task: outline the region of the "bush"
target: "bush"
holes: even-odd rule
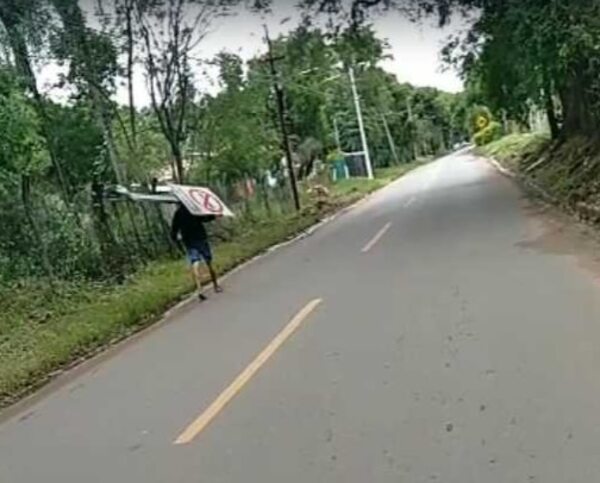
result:
[[[474,143],[478,146],[483,146],[488,144],[501,138],[503,134],[503,130],[501,124],[497,122],[491,122],[487,127],[480,131],[475,134],[473,138]]]

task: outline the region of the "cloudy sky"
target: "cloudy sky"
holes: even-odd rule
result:
[[[389,42],[392,59],[385,61],[382,67],[396,75],[400,81],[406,81],[419,86],[431,86],[448,91],[455,92],[462,90],[462,84],[455,72],[443,70],[439,57],[440,48],[449,35],[464,27],[457,22],[445,29],[440,29],[431,22],[422,24],[414,24],[394,11],[374,19],[374,30]],[[285,33],[296,26],[300,16],[289,3],[275,1],[271,14],[251,14],[247,12],[220,18],[214,23],[209,34],[202,42],[198,56],[204,58],[210,58],[224,49],[238,54],[246,60],[265,50],[263,39],[263,24],[267,24],[273,37]],[[45,91],[51,91],[53,96],[60,97],[61,93],[51,87],[58,71],[55,65],[44,69],[42,79]],[[136,100],[139,105],[149,104],[146,86],[141,72],[137,77]],[[216,89],[210,77],[202,79],[199,87],[212,92]],[[118,91],[118,100],[125,103],[127,98],[125,88]],[[291,18],[286,23],[280,24],[284,18]]]

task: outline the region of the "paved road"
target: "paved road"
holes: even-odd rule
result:
[[[226,483],[406,482],[483,483],[532,482],[555,483],[597,481],[600,476],[600,435],[600,301],[597,279],[582,255],[574,256],[569,235],[536,214],[510,182],[494,172],[485,162],[466,155],[453,155],[421,168],[307,238],[264,257],[228,279],[225,294],[190,309],[0,425],[0,483],[170,483],[189,482]]]

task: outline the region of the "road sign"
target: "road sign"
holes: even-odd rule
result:
[[[232,212],[218,196],[209,189],[204,187],[179,185],[171,184],[170,186],[174,195],[179,199],[193,215],[200,216],[204,215],[227,216],[235,216]]]

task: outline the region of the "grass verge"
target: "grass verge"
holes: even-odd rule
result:
[[[46,382],[54,375],[75,362],[89,356],[153,323],[170,307],[190,294],[194,285],[183,260],[159,260],[139,269],[120,285],[97,284],[88,281],[57,283],[52,290],[42,281],[24,281],[11,287],[0,288],[0,386],[0,407],[7,406]],[[292,237],[338,209],[350,205],[366,195],[384,186],[420,164],[414,163],[378,171],[375,180],[351,179],[335,184],[325,204],[307,197],[302,213],[282,214],[256,220],[244,226],[244,231],[232,241],[218,243],[215,247],[215,264],[219,273],[223,274],[274,245]]]
[[[547,147],[549,143],[549,137],[545,134],[514,134],[506,136],[499,140],[484,146],[477,148],[478,153],[484,156],[494,158],[511,171],[517,172],[523,160],[537,155]]]

